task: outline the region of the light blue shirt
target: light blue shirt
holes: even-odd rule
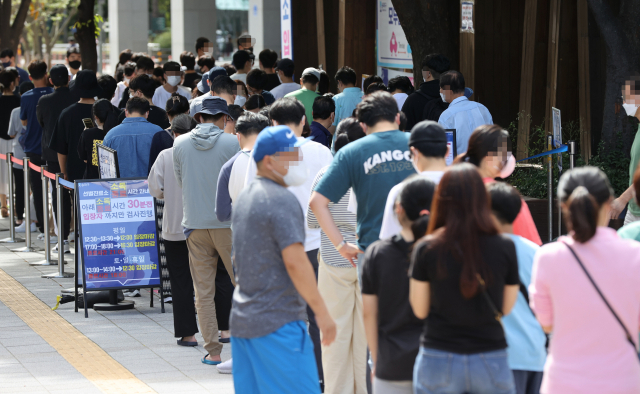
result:
[[[110,130],[106,135],[103,142],[104,145],[117,151],[119,173],[121,178],[138,177],[146,178],[148,175],[151,144],[154,135],[159,131],[163,131],[162,128],[149,122],[145,118],[139,117],[124,118],[123,123]]]
[[[335,117],[333,126],[337,126],[342,120],[351,116],[356,107],[362,99],[363,93],[361,89],[357,87],[353,87],[349,88],[345,88],[342,93],[338,94],[333,97],[335,104]]]
[[[508,346],[507,350],[509,367],[513,370],[519,370],[539,372],[543,371],[546,358],[546,351],[545,347],[546,337],[542,329],[521,292],[519,292],[515,305],[511,313],[503,318],[503,325]],[[532,267],[535,253],[539,250],[539,246],[524,238],[513,234],[508,234],[514,243],[516,248],[520,281],[527,289],[531,281]]]
[[[457,150],[457,154],[465,153],[468,148],[468,142],[472,133],[477,127],[487,124],[493,124],[492,116],[484,105],[473,101],[469,101],[467,97],[461,96],[452,101],[447,109],[441,115],[438,121],[445,129],[456,129]]]

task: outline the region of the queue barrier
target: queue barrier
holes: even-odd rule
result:
[[[41,174],[43,207],[45,256],[45,260],[29,265],[59,265],[58,273],[41,275],[45,278],[69,278],[74,276],[74,273],[64,273],[64,250],[63,221],[62,188],[74,189],[74,184],[63,179],[61,174],[55,174],[48,171],[48,165],[38,166],[32,163],[28,157],[19,160],[11,153],[0,154],[0,160],[6,161],[9,181],[10,215],[10,237],[0,241],[6,243],[15,243],[23,241],[16,237],[14,218],[15,213],[14,192],[14,183],[12,173],[12,164],[29,169]],[[51,259],[51,250],[49,220],[49,179],[55,182],[57,197],[57,213],[56,218],[58,234],[58,260]],[[30,181],[30,171],[24,171],[24,176],[25,230],[25,247],[13,250],[17,252],[32,252],[36,250],[31,245],[31,238]]]

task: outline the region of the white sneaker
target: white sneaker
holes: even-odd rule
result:
[[[50,238],[49,243],[52,244],[56,244],[58,241],[58,237],[54,235],[51,235]]]
[[[24,220],[23,222],[20,226],[16,227],[15,231],[18,233],[25,233],[26,227],[26,223]],[[31,224],[30,232],[33,233],[37,232],[37,227],[35,223],[33,221]]]
[[[135,289],[134,290],[128,291],[123,291],[123,295],[126,297],[141,297],[139,290]]]
[[[220,364],[216,365],[216,368],[220,374],[232,374],[232,359],[230,359]]]
[[[37,239],[40,240],[44,240],[44,233],[40,233],[39,235],[38,233]]]
[[[66,254],[70,253],[69,243],[66,239],[64,242],[64,254]],[[52,251],[57,253],[58,251],[58,244],[56,244]]]
[[[75,232],[73,231],[71,231],[68,238],[69,239],[73,241],[75,238]]]

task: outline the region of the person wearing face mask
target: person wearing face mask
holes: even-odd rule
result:
[[[276,73],[281,83],[281,84],[274,88],[270,91],[276,100],[282,98],[287,94],[300,89],[300,85],[293,80],[294,72],[295,68],[294,63],[291,59],[285,58],[277,62],[276,67]]]
[[[234,231],[233,239],[236,270],[239,285],[234,294],[231,316],[232,352],[234,363],[234,383],[237,393],[255,393],[266,392],[263,381],[269,382],[269,391],[286,394],[320,392],[314,351],[319,350],[310,340],[305,321],[305,308],[313,310],[322,335],[322,345],[329,346],[336,337],[336,325],[317,289],[313,269],[304,249],[306,227],[303,209],[297,204],[290,188],[304,184],[309,176],[302,162],[300,149],[311,142],[298,137],[299,132],[281,125],[264,129],[258,137],[252,153],[257,167],[257,177],[246,186],[238,197],[232,220]],[[286,98],[282,101],[298,102]]]
[[[198,84],[198,90],[206,94],[204,94],[190,101],[190,115],[195,117],[195,115],[202,107],[202,101],[207,98],[213,96],[221,97],[230,105],[234,104],[235,102],[237,91],[237,83],[228,77],[224,68],[216,66],[207,73],[203,75],[202,79]]]
[[[179,63],[171,61],[163,64],[164,78],[164,83],[156,89],[152,99],[154,105],[162,108],[171,97],[173,93],[178,93],[188,100],[190,97],[190,91],[185,87],[180,85],[182,77],[181,67]]]
[[[414,169],[423,177],[433,182],[437,185],[442,177],[447,168],[446,159],[449,150],[445,130],[437,122],[429,121],[422,121],[415,125],[411,132],[409,139],[409,148],[411,152],[411,158]],[[402,189],[402,184],[398,184],[391,189],[387,197],[379,239],[386,239],[395,235],[401,231],[402,227],[395,213],[395,207],[398,195]]]
[[[493,120],[491,115],[486,107],[479,103],[471,101],[465,96],[465,81],[463,76],[460,72],[452,70],[442,74],[439,82],[440,86],[440,94],[443,101],[450,104],[448,108],[440,115],[438,122],[446,129],[455,129],[456,137],[457,153],[460,154],[467,151],[468,143],[470,136],[475,129],[480,126],[493,124]]]
[[[235,80],[236,85],[237,85],[236,89],[236,93],[234,101],[234,104],[240,106],[240,107],[244,106],[248,97],[248,92],[245,83],[240,80]]]
[[[314,180],[319,171],[330,164],[333,158],[329,149],[323,145],[312,141],[300,147],[303,156],[300,164],[293,169],[308,174],[301,184],[290,185],[289,189],[296,197],[305,215],[307,210]],[[306,121],[305,108],[300,101],[293,98],[283,98],[274,102],[270,107],[269,116],[274,126],[288,126],[297,137],[301,138]],[[317,278],[318,266],[318,253],[320,246],[320,229],[313,229],[305,228],[306,235],[304,245],[308,258],[312,262]],[[308,308],[309,320],[309,331],[314,345],[320,380],[322,385],[323,379],[319,330],[312,310]],[[250,161],[247,171],[246,185],[255,177],[256,171],[254,163]]]
[[[115,119],[117,115],[112,105],[105,99],[100,99],[93,104],[92,111],[94,122],[96,127],[85,129],[82,133],[79,140],[77,149],[79,158],[86,163],[86,167],[83,179],[100,179],[96,144],[103,142],[104,138],[110,129],[109,126],[112,122],[108,122],[109,119]]]
[[[252,53],[246,50],[240,50],[234,53],[232,63],[236,70],[238,71],[229,77],[234,80],[238,80],[246,83],[247,74],[252,68],[254,63],[255,57]]]
[[[154,61],[150,58],[141,54],[139,57],[136,53],[132,59],[133,62],[135,58],[135,73],[131,79],[141,75],[146,74],[150,78],[152,78],[155,65]],[[131,97],[131,95],[127,87],[122,94],[122,98],[119,104],[118,103],[118,108],[125,110],[127,100]],[[154,82],[154,91],[157,87]],[[155,92],[148,97],[152,97]]]
[[[360,88],[355,86],[357,79],[356,73],[352,68],[345,66],[338,70],[335,76],[335,79],[340,93],[332,97],[335,103],[335,114],[333,124],[329,127],[329,131],[333,134],[333,138],[332,147],[336,137],[335,131],[338,124],[344,119],[352,116],[354,110],[361,101],[364,94]]]
[[[310,123],[313,119],[313,113],[312,108],[315,100],[320,95],[316,92],[320,77],[320,71],[311,67],[304,70],[300,79],[301,88],[293,92],[287,94],[285,97],[293,97],[300,101],[305,107],[307,119]]]
[[[124,81],[118,82],[116,91],[114,96],[111,100],[112,104],[117,107],[122,99],[124,93],[127,89],[132,78],[134,77],[136,64],[133,62],[129,61],[124,64],[123,68],[124,76]]]
[[[81,56],[80,51],[78,47],[70,47],[67,51],[66,57],[67,63],[69,67],[69,71],[73,80],[81,68]]]
[[[435,100],[440,100],[439,87],[439,81],[440,75],[450,69],[450,60],[441,54],[429,54],[422,60],[422,73],[423,81],[420,81],[419,88],[407,97],[401,108],[407,117],[407,130],[411,130],[418,122],[424,120],[423,113],[427,104]]]
[[[15,60],[15,56],[14,51],[8,48],[0,50],[0,61],[3,68],[15,67],[19,74],[20,78],[19,85],[25,82],[30,82],[29,77],[29,73],[25,70],[17,66]],[[18,89],[16,89],[15,94],[17,94]]]
[[[132,79],[129,85],[129,94],[131,98],[136,97],[146,100],[150,105],[148,118],[147,119],[150,123],[154,124],[164,129],[170,128],[169,120],[166,112],[163,107],[159,107],[153,104],[152,97],[156,89],[156,82],[146,75],[140,75]],[[119,115],[119,123],[122,123],[126,119],[125,110]]]
[[[209,365],[217,365],[221,363],[220,354],[223,348],[218,337],[218,326],[214,296],[216,290],[215,281],[218,263],[222,262],[229,273],[233,272],[231,261],[231,234],[230,223],[222,223],[216,218],[215,207],[218,179],[223,165],[241,149],[236,137],[223,131],[230,117],[227,102],[220,97],[207,96],[202,102],[202,107],[195,116],[201,123],[189,133],[179,137],[174,141],[173,158],[176,179],[183,192],[184,215],[182,223],[186,237],[196,297],[196,306],[201,331],[205,342],[204,347],[208,353],[200,362]],[[235,284],[233,276],[231,281]]]
[[[484,125],[477,128],[471,135],[466,152],[455,159],[454,163],[468,162],[476,166],[485,184],[493,183],[497,177],[504,179],[511,175],[515,168],[516,162],[511,150],[511,144],[508,132],[497,125]],[[527,204],[523,199],[520,212],[513,223],[513,234],[526,238],[538,245],[543,245]]]
[[[640,133],[636,132],[631,149],[631,158],[629,166],[629,188],[624,191],[619,197],[612,201],[610,215],[610,219],[617,219],[628,203],[628,208],[623,225],[626,225],[640,220],[640,207],[633,197],[633,182],[634,174],[640,162]],[[640,81],[636,79],[626,81],[623,87],[623,107],[627,116],[634,117],[640,121],[640,111],[638,110],[640,106]],[[640,124],[637,129],[640,131]]]

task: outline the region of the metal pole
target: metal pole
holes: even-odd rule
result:
[[[45,175],[45,171],[48,171],[48,166],[44,165],[41,168],[41,173],[43,208],[44,232],[44,241],[45,259],[39,262],[30,263],[31,266],[41,266],[56,265],[58,264],[57,260],[51,259],[50,235],[49,220],[49,179]]]
[[[24,185],[25,213],[25,247],[13,250],[15,252],[33,252],[36,250],[31,247],[31,233],[30,229],[31,225],[30,202],[30,176],[29,172],[30,170],[29,166],[30,160],[28,157],[24,157],[23,160]]]
[[[62,201],[63,195],[63,190],[59,180],[63,175],[62,173],[56,173],[57,213],[58,242],[58,273],[42,275],[43,278],[70,278],[74,277],[74,273],[64,273],[64,252],[63,219],[63,211],[62,213],[63,205]]]
[[[16,238],[15,227],[15,213],[14,182],[12,169],[13,165],[11,158],[13,157],[13,153],[7,153],[6,157],[8,168],[8,195],[10,215],[9,229],[10,233],[10,237],[0,240],[0,243],[16,243],[21,242],[24,240]]]
[[[573,169],[574,167],[574,159],[576,151],[576,141],[572,140],[571,140],[567,143],[569,143],[569,153],[570,165],[570,169]]]
[[[552,241],[553,237],[553,222],[552,224],[553,216],[553,184],[552,186],[553,178],[553,170],[552,166],[553,164],[552,155],[548,155],[548,217],[548,221],[549,241]],[[552,149],[553,136],[548,136],[548,150]]]

